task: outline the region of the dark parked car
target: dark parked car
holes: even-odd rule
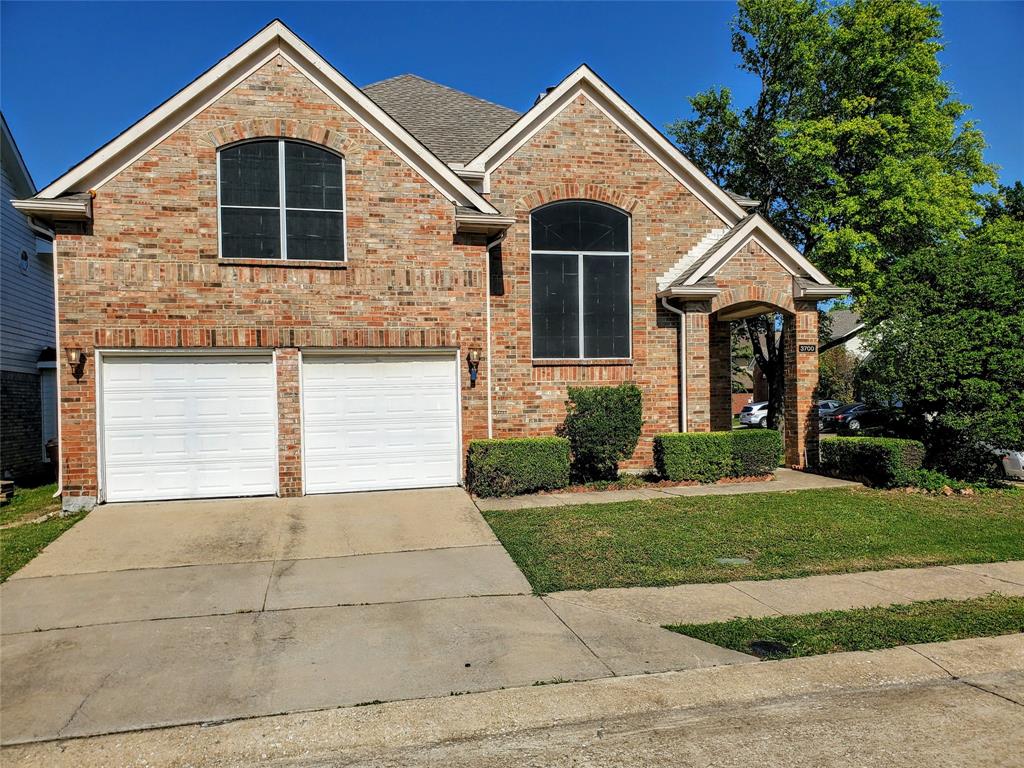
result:
[[[841,434],[869,434],[873,436],[904,436],[905,428],[902,402],[895,401],[889,406],[872,406],[864,405],[860,408],[847,414],[846,418],[837,421],[837,431]]]
[[[838,408],[820,418],[819,423],[819,432],[839,432],[856,431],[861,429],[860,414],[867,410],[867,406],[863,403],[853,403]]]
[[[819,414],[819,418],[823,417],[835,411],[843,405],[841,401],[833,399],[820,400],[818,406]]]

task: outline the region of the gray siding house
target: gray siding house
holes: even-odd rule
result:
[[[5,119],[0,116],[2,124],[0,211],[0,391],[0,474],[6,479],[26,480],[38,476],[46,467],[46,441],[57,437],[57,413],[54,286],[51,235],[13,207],[10,200],[34,195],[36,189]]]

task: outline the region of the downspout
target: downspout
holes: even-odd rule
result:
[[[680,316],[679,350],[679,360],[678,364],[679,370],[680,407],[679,426],[679,432],[687,432],[687,421],[686,360],[687,345],[686,338],[686,313],[668,303],[668,297],[662,297],[661,302],[665,309]]]
[[[51,242],[52,246],[52,255],[51,260],[54,297],[54,340],[56,365],[55,376],[55,385],[57,420],[58,461],[57,472],[57,489],[51,498],[58,498],[62,496],[63,490],[63,476],[64,448],[62,441],[62,432],[61,365],[62,357],[60,343],[60,330],[58,288],[58,259],[57,238],[55,234]]]
[[[492,376],[491,325],[490,282],[491,278],[490,269],[490,259],[492,249],[498,246],[506,238],[507,229],[486,245],[485,281],[486,301],[486,359],[487,371],[486,386],[487,408],[487,439],[493,439]]]

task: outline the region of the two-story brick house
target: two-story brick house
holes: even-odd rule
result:
[[[717,187],[591,70],[583,65],[522,114],[408,75],[358,89],[283,25],[274,22],[151,113],[18,208],[56,228],[62,489],[69,508],[101,501],[329,492],[458,484],[466,445],[473,438],[550,434],[563,417],[566,385],[634,381],[644,390],[644,437],[630,466],[651,464],[651,435],[667,431],[729,428],[729,320],[774,309],[789,313],[787,460],[803,465],[817,448],[813,396],[817,375],[817,301],[841,293],[741,199]]]

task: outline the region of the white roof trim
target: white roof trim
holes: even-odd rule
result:
[[[122,170],[276,55],[282,55],[322,90],[421,175],[448,199],[457,204],[494,214],[499,212],[437,157],[281,22],[277,19],[164,103],[39,192],[38,197],[51,199],[67,193],[96,189]]]
[[[714,255],[714,259],[701,265],[686,281],[685,285],[691,285],[709,274],[713,274],[732,257],[736,250],[744,245],[748,240],[753,239],[794,276],[805,276],[822,285],[831,285],[830,281],[819,271],[793,246],[759,214],[754,214],[747,223],[732,234]]]
[[[2,132],[4,137],[10,143],[16,163],[18,172],[23,178],[24,186],[30,190],[30,194],[36,194],[36,188],[35,183],[24,161],[22,154],[4,117],[0,113],[0,124],[2,124]]]
[[[657,279],[658,290],[662,291],[668,287],[682,274],[722,238],[729,232],[724,227],[713,230],[706,235],[668,270]]]
[[[498,167],[564,109],[578,94],[583,93],[589,100],[711,210],[727,225],[733,225],[746,215],[746,211],[710,179],[632,107],[585,64],[579,67],[521,117],[504,133],[466,165],[467,169],[489,173]]]

